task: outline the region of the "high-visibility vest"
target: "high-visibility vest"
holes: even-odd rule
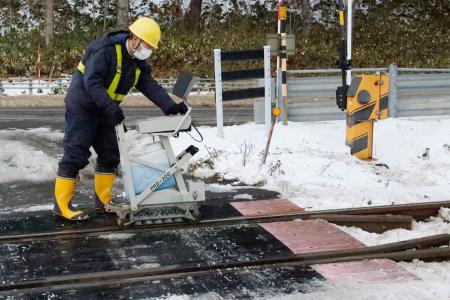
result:
[[[120,44],[115,44],[117,63],[117,65],[116,72],[112,81],[107,90],[108,95],[115,101],[121,102],[124,98],[125,98],[126,94],[122,94],[116,93],[116,90],[120,81],[122,64],[122,49]],[[135,75],[135,80],[133,86],[134,87],[137,83],[139,79],[141,72],[140,68],[136,68]],[[77,68],[82,74],[84,74],[85,68],[84,64],[80,61]]]

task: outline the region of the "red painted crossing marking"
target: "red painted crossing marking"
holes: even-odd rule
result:
[[[286,199],[274,199],[272,200],[244,201],[245,202],[231,202],[231,205],[237,210],[244,216],[250,216],[254,217],[272,215],[292,213],[299,213],[304,211],[304,209],[296,205],[290,201]]]
[[[362,284],[375,284],[398,283],[410,281],[421,281],[418,277],[408,271],[390,259],[374,259],[370,260],[326,264],[314,265],[313,268],[323,276],[337,285]]]
[[[317,219],[315,220],[311,220],[265,223],[260,225],[274,236],[290,249],[293,252],[297,254],[320,251],[344,249],[359,248],[366,246],[356,239],[326,221]]]
[[[349,249],[359,247],[364,247],[365,245],[359,241],[329,222],[322,220],[296,220],[298,221],[276,222],[259,224],[290,249],[293,253],[297,254],[320,251],[344,249]],[[374,260],[370,260],[316,265],[312,267],[325,278],[338,285],[349,284],[368,284],[385,283],[383,284],[412,281],[421,281],[418,277],[409,272],[393,261],[388,259],[378,259]],[[273,200],[267,200],[236,202],[230,204],[244,216],[256,216],[282,214],[305,211],[304,209],[297,206],[288,200],[282,199],[277,199]]]

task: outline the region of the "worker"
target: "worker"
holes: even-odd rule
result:
[[[117,167],[120,161],[120,156],[116,137],[115,126],[122,123],[124,119],[124,115],[120,105],[125,96],[134,86],[155,104],[167,115],[185,114],[188,109],[184,103],[175,103],[164,89],[152,78],[151,67],[146,61],[150,56],[153,50],[157,49],[161,34],[160,27],[153,19],[142,17],[129,26],[129,31],[112,32],[91,43],[88,47],[73,76],[65,100],[65,134],[63,142],[64,154],[59,164],[55,184],[55,200],[53,212],[67,220],[74,221],[87,220],[88,216],[84,211],[75,209],[71,203],[76,186],[76,181],[79,171],[87,165],[90,154],[91,145],[98,156],[96,164],[94,184],[97,211],[104,211],[104,205],[110,203],[112,196],[112,189]]]

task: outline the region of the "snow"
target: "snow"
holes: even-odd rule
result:
[[[261,166],[262,154],[266,141],[263,125],[248,124],[224,127],[225,139],[217,138],[215,127],[199,127],[205,143],[197,143],[186,134],[181,134],[179,138],[171,140],[177,154],[192,144],[200,149],[184,172],[198,176],[215,176],[233,184],[207,184],[207,190],[220,192],[236,190],[235,184],[249,186],[253,185],[280,192],[282,196],[309,210],[337,208],[450,200],[450,158],[448,129],[450,125],[450,116],[390,119],[376,123],[374,141],[374,161],[366,162],[351,156],[344,142],[345,134],[345,121],[300,123],[290,122],[288,126],[276,125],[266,166]],[[62,132],[45,128],[0,130],[0,183],[22,180],[38,181],[53,180],[57,166],[57,158],[61,151]],[[437,263],[413,262],[400,264],[421,278],[423,282],[379,286],[349,287],[344,289],[322,283],[308,295],[301,294],[302,299],[396,299],[400,294],[406,299],[447,299],[450,294],[450,262]],[[366,232],[358,228],[340,227],[369,246],[442,233],[450,233],[449,209],[441,209],[439,215],[425,222],[413,222],[412,230],[398,229],[379,234]],[[146,147],[153,141],[150,136],[137,134],[135,130],[129,130],[126,137],[131,141],[131,153],[146,154]],[[105,239],[118,240],[132,238],[132,234],[115,233],[100,236]],[[299,295],[276,295],[267,299],[298,299]],[[31,206],[17,209],[32,211],[50,208],[46,206]],[[235,196],[241,199],[250,199],[249,195],[243,194]]]
[[[276,125],[266,165],[261,167],[262,154],[266,141],[263,125],[248,124],[225,127],[225,139],[217,138],[215,127],[199,127],[205,143],[194,142],[188,134],[181,134],[180,138],[171,140],[176,153],[180,152],[192,144],[200,149],[186,169],[193,175],[200,177],[215,177],[234,181],[247,186],[255,185],[280,192],[282,196],[307,209],[325,209],[446,200],[450,199],[450,152],[448,148],[450,141],[447,130],[450,126],[450,116],[390,119],[376,123],[374,142],[374,156],[377,160],[370,162],[364,162],[350,155],[344,142],[345,121],[301,123],[290,122],[288,126]],[[0,182],[10,182],[20,180],[43,181],[53,179],[56,172],[58,155],[62,153],[61,143],[64,133],[46,128],[0,130]],[[132,153],[145,154],[147,145],[153,141],[150,136],[137,134],[133,129],[126,134],[131,141]],[[216,185],[207,186],[210,191],[233,190],[233,186]],[[428,147],[428,157],[421,157]]]
[[[44,95],[63,94],[69,86],[71,80],[71,76],[67,76],[56,80],[49,81],[46,79],[31,79],[31,95],[30,92],[30,79],[26,78],[12,78],[5,80],[4,79],[0,81],[0,96],[12,96],[35,95],[41,96]],[[189,96],[211,96],[215,94],[212,90],[200,90],[206,87],[199,87],[195,85]],[[176,79],[172,78],[156,78],[157,81],[171,81],[164,87],[170,92]],[[131,92],[130,95],[141,95],[141,92]]]
[[[20,129],[0,130],[0,182],[8,182],[24,180],[39,181],[54,179],[57,168],[57,159],[54,154],[54,146],[62,140],[63,134],[58,131],[55,132],[48,128],[37,128],[35,129]]]
[[[200,131],[204,137],[204,144],[195,142],[187,135],[182,135],[177,139],[171,139],[176,153],[192,144],[199,148],[190,165],[196,167],[192,174],[196,176],[218,176],[228,180],[235,180],[249,186],[254,185],[277,191],[300,206],[309,209],[324,209],[448,200],[450,196],[450,153],[447,146],[450,142],[447,131],[450,125],[450,116],[389,119],[376,123],[374,137],[374,156],[377,160],[370,162],[361,161],[350,155],[349,150],[345,145],[345,121],[337,121],[306,123],[289,122],[289,126],[276,125],[266,166],[261,166],[262,154],[266,141],[264,133],[264,125],[249,124],[225,127],[225,139],[217,138],[215,127],[201,127]],[[134,142],[137,151],[143,148],[148,141],[148,137],[138,137]],[[422,158],[427,148],[429,148],[429,157]]]
[[[206,184],[205,186],[205,190],[208,191],[218,193],[229,192],[234,192],[236,187],[235,187],[231,185],[225,185],[213,183],[214,184]]]
[[[53,94],[62,93],[63,89],[67,88],[70,82],[70,77],[66,77],[68,78],[63,78],[59,81],[50,81],[42,79],[32,79],[32,80],[25,78],[13,78],[6,80],[2,80],[0,83],[0,95],[9,96],[13,96],[30,95],[30,82],[31,84],[31,95],[49,95]]]
[[[53,208],[53,204],[47,204],[43,205],[37,205],[29,206],[17,207],[12,210],[10,209],[12,208],[4,208],[0,209],[0,215],[3,214],[9,214],[12,212],[21,212],[19,213],[28,212],[46,211],[54,209]]]
[[[157,300],[190,300],[193,298],[187,295],[168,295],[168,296],[157,298]]]
[[[252,195],[248,194],[239,194],[237,195],[236,195],[232,198],[235,199],[246,199],[250,200],[253,199]]]
[[[450,222],[450,209],[448,208],[441,208],[439,212],[439,217],[440,217],[447,222]]]
[[[131,238],[134,236],[135,236],[135,234],[121,233],[114,233],[110,234],[100,235],[99,238],[110,240],[123,240]]]
[[[359,228],[352,227],[338,226],[344,231],[353,236],[368,246],[372,246],[400,241],[404,240],[417,238],[444,233],[450,234],[450,223],[449,223],[440,217],[432,217],[425,222],[412,222],[412,230],[400,229],[395,229],[387,231],[381,234],[367,232]]]
[[[395,300],[399,299],[414,300],[426,300],[430,299],[443,300],[447,300],[450,293],[450,281],[447,279],[438,278],[435,281],[429,280],[422,282],[407,283],[385,284],[353,286],[342,288],[334,286],[328,283],[323,283],[315,290],[306,294],[281,295],[271,296],[263,299],[290,300],[295,300],[299,299],[306,300],[333,300],[337,299],[356,300]],[[428,268],[424,265],[424,269]]]
[[[397,299],[396,296],[401,295],[403,299],[447,299],[450,294],[450,261],[435,263],[427,263],[417,260],[410,262],[399,262],[400,265],[417,276],[422,279],[422,282],[384,285],[349,287],[342,289],[328,285],[324,286],[324,291],[310,294],[304,299],[314,299],[314,296],[324,299],[336,299],[332,296],[344,297],[348,299]],[[443,233],[450,233],[450,224],[440,217],[433,217],[426,222],[413,222],[411,230],[401,229],[396,229],[387,231],[381,234],[367,232],[359,228],[353,227],[338,226],[338,227],[367,245],[372,246]],[[296,299],[287,297],[282,299]]]

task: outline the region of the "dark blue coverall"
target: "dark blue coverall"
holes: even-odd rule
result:
[[[120,161],[119,153],[114,125],[104,113],[106,108],[110,105],[119,105],[120,103],[113,100],[106,91],[116,73],[117,59],[115,44],[120,44],[122,48],[122,60],[121,77],[115,93],[126,94],[132,88],[135,80],[135,73],[137,66],[141,70],[141,74],[135,87],[160,108],[166,115],[175,103],[161,86],[152,78],[150,65],[145,61],[137,60],[129,54],[126,47],[126,41],[130,35],[130,32],[120,31],[111,33],[93,42],[88,46],[87,51],[82,61],[85,67],[84,75],[78,69],[74,74],[65,99],[65,134],[63,142],[64,154],[58,169],[58,176],[68,178],[76,178],[79,171],[87,165],[90,154],[89,148],[93,147],[98,156],[96,169],[100,172],[114,172]]]

